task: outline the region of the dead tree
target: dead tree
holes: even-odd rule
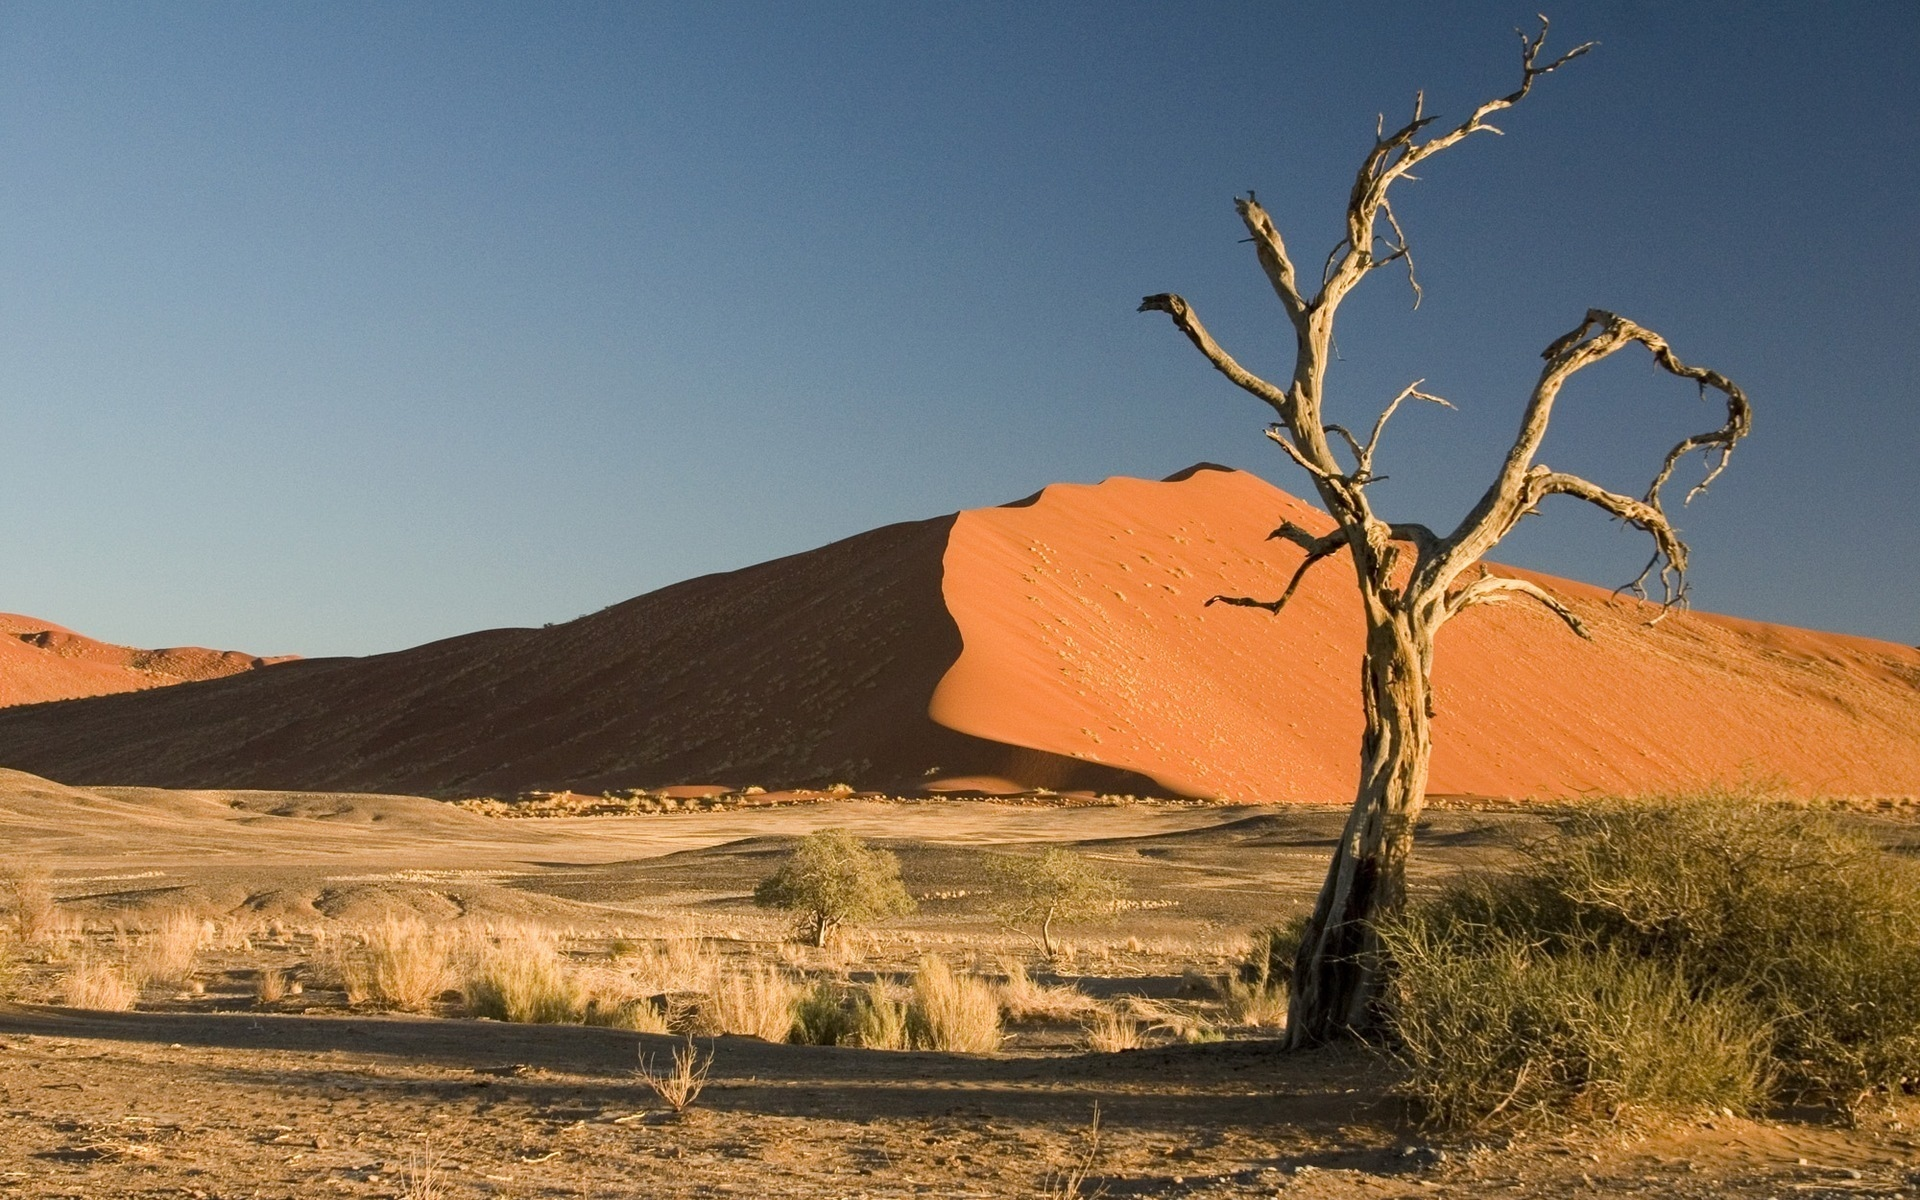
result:
[[[1358,170],[1346,208],[1346,235],[1328,256],[1317,292],[1304,286],[1278,229],[1251,193],[1235,203],[1266,276],[1294,330],[1297,354],[1291,379],[1284,387],[1247,371],[1211,337],[1189,303],[1177,294],[1148,295],[1139,310],[1165,312],[1218,371],[1272,408],[1279,418],[1265,433],[1308,476],[1337,527],[1320,538],[1289,522],[1270,534],[1306,552],[1282,595],[1276,600],[1218,596],[1209,601],[1281,611],[1311,567],[1345,549],[1352,556],[1367,630],[1362,682],[1365,725],[1356,798],[1294,965],[1288,1044],[1310,1046],[1370,1025],[1382,971],[1373,921],[1404,902],[1404,872],[1427,783],[1434,704],[1430,679],[1436,635],[1447,621],[1477,605],[1527,598],[1544,606],[1582,638],[1589,635],[1576,614],[1534,583],[1473,570],[1487,552],[1550,496],[1585,500],[1652,537],[1654,554],[1631,588],[1642,597],[1649,579],[1661,585],[1662,613],[1685,600],[1688,549],[1663,508],[1662,492],[1681,460],[1697,450],[1706,458],[1705,476],[1686,496],[1689,501],[1722,472],[1734,447],[1750,430],[1749,404],[1739,387],[1717,372],[1683,363],[1659,335],[1613,313],[1595,310],[1544,350],[1545,365],[1525,404],[1518,434],[1491,486],[1452,531],[1442,535],[1423,525],[1389,523],[1376,516],[1368,492],[1384,427],[1407,399],[1447,403],[1413,383],[1387,403],[1364,438],[1324,418],[1324,390],[1337,310],[1347,295],[1373,271],[1402,262],[1419,303],[1408,241],[1389,201],[1389,189],[1426,160],[1478,133],[1499,133],[1488,118],[1525,100],[1537,80],[1591,49],[1590,42],[1549,61],[1543,59],[1546,20],[1537,36],[1521,34],[1523,75],[1517,91],[1482,103],[1463,122],[1434,134],[1419,95],[1408,123],[1389,132],[1378,122],[1375,143]],[[1579,371],[1635,344],[1646,349],[1660,369],[1725,397],[1725,423],[1674,445],[1640,497],[1618,493],[1536,462],[1561,387]]]

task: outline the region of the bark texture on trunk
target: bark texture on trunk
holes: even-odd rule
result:
[[[1405,900],[1405,866],[1412,852],[1414,829],[1423,801],[1431,750],[1429,676],[1433,638],[1403,617],[1372,626],[1363,673],[1366,722],[1359,789],[1293,966],[1287,1037],[1289,1047],[1312,1046],[1369,1026],[1379,986],[1380,961],[1374,919]]]

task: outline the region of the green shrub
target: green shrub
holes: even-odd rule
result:
[[[996,885],[996,911],[1011,927],[1032,927],[1048,959],[1054,957],[1053,925],[1070,922],[1111,914],[1127,890],[1123,880],[1103,869],[1082,854],[1055,847],[1037,856],[997,856],[989,862]]]
[[[798,998],[793,1007],[793,1025],[790,1040],[800,1044],[828,1046],[851,1045],[859,1039],[860,1021],[853,999],[842,987],[826,980],[815,984]]]
[[[1920,866],[1886,852],[1823,814],[1736,793],[1691,798],[1599,804],[1560,818],[1558,836],[1528,847],[1526,866],[1508,875],[1478,877],[1381,931],[1398,976],[1387,1016],[1414,1073],[1412,1088],[1419,1095],[1447,1053],[1443,1045],[1422,1058],[1443,1005],[1461,1027],[1510,1021],[1516,993],[1531,987],[1529,1006],[1547,1004],[1555,990],[1540,981],[1557,972],[1599,988],[1603,972],[1657,1010],[1656,984],[1681,990],[1698,1011],[1746,1020],[1752,1036],[1725,1036],[1728,1046],[1765,1044],[1772,1060],[1761,1076],[1775,1096],[1851,1105],[1869,1090],[1920,1080]],[[1472,1117],[1478,1101],[1445,1102],[1450,1119]],[[1488,973],[1477,988],[1454,978],[1454,971]],[[1571,981],[1563,1001],[1576,1000]]]
[[[798,911],[806,918],[806,935],[818,946],[824,946],[830,931],[838,925],[913,912],[916,905],[900,881],[898,858],[886,850],[869,848],[863,841],[844,829],[825,829],[800,838],[785,863],[773,875],[761,881],[754,890],[755,904]]]
[[[1632,1114],[1678,1114],[1701,1109],[1751,1110],[1765,1095],[1768,1047],[1762,1018],[1730,996],[1696,996],[1685,974],[1674,965],[1582,949],[1551,956],[1511,934],[1494,934],[1466,943],[1450,939],[1416,917],[1390,925],[1383,936],[1397,966],[1388,999],[1398,1053],[1410,1073],[1406,1085],[1433,1122],[1446,1125],[1516,1123],[1542,1118],[1611,1119]]]

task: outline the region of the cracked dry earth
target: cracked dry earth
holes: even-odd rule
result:
[[[717,1039],[712,1078],[696,1109],[680,1118],[663,1111],[632,1073],[638,1051],[666,1052],[672,1039],[598,1029],[417,1018],[168,1013],[84,1013],[49,1007],[0,1009],[0,1197],[351,1197],[1046,1196],[1087,1153],[1086,1126],[1097,1101],[1103,1130],[1082,1193],[1116,1196],[1886,1196],[1920,1194],[1914,1106],[1871,1113],[1856,1125],[1723,1119],[1639,1136],[1587,1133],[1483,1146],[1428,1142],[1384,1089],[1380,1062],[1355,1051],[1286,1056],[1264,1041],[1166,1047],[1107,1055],[979,1057],[786,1046],[733,1037]]]

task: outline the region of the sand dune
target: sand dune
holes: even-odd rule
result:
[[[1159,483],[1118,477],[1098,485],[1058,485],[1017,504],[878,529],[804,554],[675,585],[552,629],[487,631],[370,659],[303,661],[193,687],[0,711],[0,763],[71,782],[456,794],[567,787],[582,790],[703,782],[780,787],[844,782],[871,789],[1041,787],[1168,792],[1249,800],[1341,799],[1351,788],[1357,755],[1359,616],[1344,558],[1321,565],[1284,614],[1203,605],[1214,592],[1277,595],[1301,552],[1263,538],[1282,518],[1325,529],[1329,518],[1253,476],[1204,466]],[[1740,781],[1776,782],[1807,792],[1920,795],[1920,650],[1697,613],[1646,626],[1646,611],[1586,585],[1513,570],[1550,588],[1581,613],[1596,637],[1583,643],[1531,605],[1474,609],[1441,634],[1435,792],[1553,797]]]
[[[263,658],[238,652],[189,647],[144,650],[97,641],[50,622],[16,614],[0,613],[0,707],[128,692],[231,675],[280,662],[286,658]]]

